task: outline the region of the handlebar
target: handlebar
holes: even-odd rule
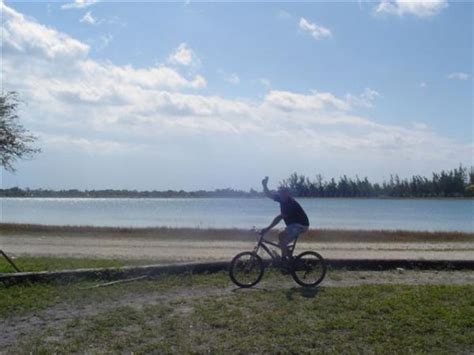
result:
[[[255,233],[260,236],[263,236],[267,233],[262,233],[263,230],[262,229],[258,229],[254,226],[253,226],[250,231],[254,233]]]

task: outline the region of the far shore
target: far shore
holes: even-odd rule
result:
[[[0,223],[0,236],[33,236],[38,235],[68,237],[66,236],[101,238],[132,238],[166,240],[215,241],[253,241],[256,237],[256,233],[248,230],[240,229],[198,228],[175,228],[161,227],[137,228],[82,226],[64,226],[29,224]],[[376,242],[401,243],[414,242],[418,243],[427,242],[474,242],[474,233],[458,232],[443,232],[392,230],[356,230],[334,229],[311,229],[301,236],[300,241],[308,243],[314,242],[321,243],[342,243],[346,242],[355,243],[371,243]],[[276,238],[278,230],[270,232],[270,239]]]
[[[12,196],[0,195],[0,198],[5,199],[146,199],[193,199],[261,199],[266,199],[268,198],[262,195],[256,196],[166,196],[152,197],[130,196],[35,196],[37,195],[29,196]],[[440,200],[444,201],[449,200],[474,200],[474,196],[430,196],[420,197],[408,196],[404,197],[396,196],[354,196],[350,197],[346,196],[342,196],[338,197],[334,196],[329,197],[321,196],[295,196],[296,199],[312,199],[335,200],[342,200],[346,199],[357,200]]]

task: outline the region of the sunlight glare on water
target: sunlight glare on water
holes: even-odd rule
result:
[[[223,228],[249,228],[254,225],[260,227],[266,226],[279,211],[279,204],[267,199],[223,198],[166,199],[93,198],[0,198],[1,222],[6,223],[23,223],[53,225],[80,225],[130,227],[153,227],[157,226],[178,227]],[[456,231],[473,232],[474,200],[360,199],[302,199],[297,199],[307,212],[312,228],[347,229],[369,229],[447,231]]]

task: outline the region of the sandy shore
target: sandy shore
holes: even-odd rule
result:
[[[10,233],[3,231],[0,235],[0,249],[4,250],[13,255],[115,258],[138,259],[148,259],[160,262],[212,260],[229,260],[240,251],[251,250],[255,244],[255,238],[244,238],[247,240],[234,240],[227,238],[220,240],[216,237],[191,239],[189,236],[183,237],[164,238],[135,235],[96,235],[73,233],[54,234],[44,233]],[[447,259],[454,260],[474,260],[474,238],[461,238],[461,241],[432,241],[422,242],[418,241],[402,242],[393,241],[379,242],[344,241],[320,242],[316,240],[310,242],[302,240],[297,247],[297,251],[310,250],[318,251],[327,258],[350,259],[414,259],[437,260]]]

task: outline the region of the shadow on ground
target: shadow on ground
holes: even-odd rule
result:
[[[313,288],[297,287],[293,287],[286,291],[286,298],[291,301],[293,300],[295,295],[300,295],[301,297],[308,298],[315,298],[320,291],[320,289],[318,288]]]

